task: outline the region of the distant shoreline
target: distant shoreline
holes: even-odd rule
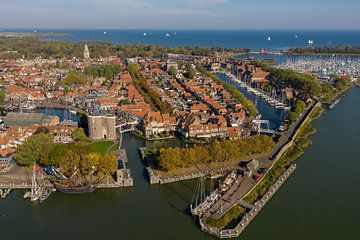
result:
[[[44,33],[40,32],[41,33],[33,32],[0,32],[0,37],[38,37],[55,36],[68,36],[72,34],[65,33],[61,33],[45,32]]]

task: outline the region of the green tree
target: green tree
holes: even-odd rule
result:
[[[5,90],[1,89],[0,90],[0,107],[5,105]]]
[[[300,115],[294,112],[290,112],[288,115],[288,118],[290,122],[295,122],[298,118],[299,116]]]
[[[351,85],[351,80],[349,79],[340,78],[336,80],[335,83],[335,87],[338,91],[342,91],[344,90]]]
[[[169,69],[168,73],[172,76],[176,76],[177,72],[178,72],[176,68],[173,66],[172,65]]]
[[[99,153],[93,152],[89,152],[91,153],[86,153],[81,155],[80,168],[81,172],[86,175],[90,174],[93,170],[97,170],[99,166],[100,160],[101,157]]]
[[[196,153],[194,148],[184,148],[182,149],[181,150],[181,164],[183,167],[187,167],[195,165],[197,161]]]
[[[78,154],[70,149],[67,149],[64,154],[60,159],[59,165],[63,174],[69,177],[73,175],[75,171],[79,170],[80,158],[79,154]]]
[[[196,157],[199,163],[205,163],[209,161],[210,160],[209,153],[209,149],[204,146],[197,146],[194,148],[195,150]]]
[[[160,148],[160,154],[158,158],[157,159],[157,163],[163,170],[170,171],[176,170],[179,167],[177,166],[181,166],[181,153],[180,149],[176,148],[168,148],[166,149],[162,148],[161,150]]]
[[[52,150],[49,154],[49,157],[41,163],[46,166],[52,166],[56,167],[59,166],[60,161],[62,157],[63,157],[65,153],[69,148],[69,146],[65,144],[54,144],[54,146]]]
[[[87,139],[87,137],[85,133],[83,128],[77,128],[77,130],[76,128],[72,134],[72,138],[73,137],[75,141],[86,141]]]
[[[227,154],[225,150],[222,146],[222,144],[220,141],[216,140],[210,144],[209,152],[213,163],[214,162],[223,162],[227,160]]]
[[[84,72],[86,75],[90,75],[96,77],[104,77],[109,80],[112,79],[115,74],[117,74],[121,73],[121,65],[107,64],[109,65],[90,66],[85,67]]]
[[[19,147],[14,155],[14,157],[20,165],[26,166],[30,166],[34,163],[42,163],[46,161],[49,157],[49,155],[52,150],[54,145],[53,146],[52,138],[50,135],[41,133],[40,134],[36,134],[31,136]]]
[[[41,133],[45,134],[49,134],[49,132],[50,132],[48,128],[44,126],[40,126],[36,131],[35,134],[40,134]]]
[[[302,113],[306,108],[306,104],[302,101],[301,100],[297,100],[293,107],[293,112],[297,113],[298,114]]]
[[[74,85],[83,84],[87,82],[87,79],[81,74],[73,70],[71,70],[67,75],[63,81],[62,82],[63,84],[68,85]]]
[[[196,71],[196,70],[189,65],[187,65],[186,68],[185,77],[191,79],[193,79],[195,77]]]
[[[100,159],[99,166],[99,171],[101,174],[110,175],[114,174],[117,171],[118,167],[118,162],[115,156],[111,154],[106,154]]]

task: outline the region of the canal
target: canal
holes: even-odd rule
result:
[[[129,165],[133,173],[135,186],[129,189],[99,190],[89,195],[68,195],[55,193],[43,204],[33,204],[22,199],[23,192],[12,192],[6,200],[0,199],[0,240],[29,239],[108,239],[112,238],[141,240],[170,239],[178,240],[189,239],[200,240],[215,239],[201,231],[188,213],[188,207],[192,199],[196,181],[190,181],[160,186],[161,185],[150,186],[147,181],[144,166],[138,153],[138,147],[173,143],[169,141],[153,143],[147,143],[127,133],[124,138],[123,146],[128,151]],[[266,239],[289,240],[317,239],[336,240],[341,239],[358,240],[360,236],[358,212],[360,212],[360,189],[357,185],[360,181],[359,141],[360,129],[357,121],[360,117],[360,89],[352,89],[337,107],[315,123],[318,133],[312,138],[313,144],[299,160],[296,172],[250,225],[239,239],[259,240]]]
[[[238,90],[248,99],[249,99],[255,103],[258,110],[261,114],[263,120],[269,120],[270,124],[270,128],[273,130],[278,130],[278,129],[281,124],[281,122],[285,116],[286,113],[282,110],[278,110],[271,106],[263,99],[247,91],[243,88],[242,88],[234,81],[230,78],[224,74],[216,74],[217,77],[225,82],[237,87]]]

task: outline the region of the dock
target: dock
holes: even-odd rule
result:
[[[340,104],[341,98],[339,98],[333,102],[329,107],[330,110],[333,110],[336,106],[339,102]]]
[[[228,207],[220,214],[211,215],[209,212],[218,212],[215,205],[209,209],[208,213],[205,214],[199,218],[199,222],[201,230],[214,236],[223,239],[239,237],[241,234],[251,222],[286,181],[294,172],[296,169],[296,164],[293,164],[286,170],[278,180],[274,183],[263,197],[253,204],[247,202],[242,199],[240,199],[228,203]],[[230,229],[220,229],[210,226],[206,224],[206,218],[212,216],[218,219],[224,215],[235,205],[239,205],[249,210],[248,212],[242,216],[240,221],[234,228]]]

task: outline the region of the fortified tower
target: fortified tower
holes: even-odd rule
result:
[[[97,140],[105,139],[110,140],[115,140],[117,139],[116,130],[116,116],[100,115],[98,116],[88,116],[88,123],[89,135],[90,139]]]

